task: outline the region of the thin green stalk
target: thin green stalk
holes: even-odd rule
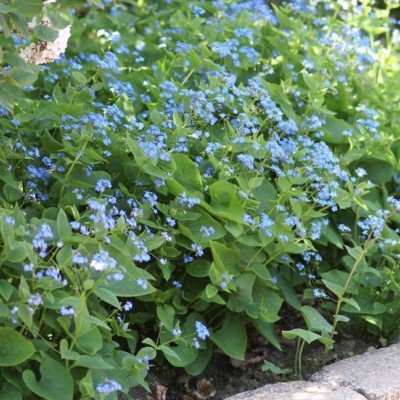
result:
[[[61,200],[65,189],[66,184],[65,183],[69,178],[75,166],[78,162],[80,158],[81,158],[88,143],[90,139],[90,137],[84,144],[83,146],[78,152],[75,158],[71,164],[69,169],[66,174],[62,185],[59,197]]]
[[[300,341],[302,342],[301,343],[298,356],[298,372],[300,380],[302,380],[303,379],[302,374],[302,357],[305,344],[306,343],[304,339]]]
[[[297,341],[296,348],[294,364],[294,372],[296,377],[299,377],[298,364],[299,355],[300,347],[300,341],[301,341],[300,337],[297,337]]]
[[[345,299],[345,296],[351,281],[358,267],[364,258],[368,251],[371,244],[375,243],[375,240],[367,240],[367,241],[362,251],[361,251],[356,259],[354,264],[348,276],[342,291],[338,297],[335,310],[332,326],[332,329],[330,333],[328,345],[325,348],[323,364],[325,365],[327,360],[327,356],[333,345],[333,339],[336,332],[336,328],[339,321],[339,315],[342,303]]]

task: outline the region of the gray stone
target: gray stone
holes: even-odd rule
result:
[[[333,387],[329,385],[318,383],[298,381],[299,382],[292,382],[271,384],[255,390],[246,392],[228,398],[225,400],[366,400],[366,398],[360,394],[346,387]]]
[[[319,372],[313,375],[312,380],[334,386],[348,387],[357,392],[363,395],[369,400],[400,400],[400,344],[396,344],[388,347],[369,351],[363,354],[339,361],[325,367]]]

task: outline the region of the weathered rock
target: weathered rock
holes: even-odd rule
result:
[[[299,382],[294,382],[271,384],[255,390],[246,392],[228,398],[225,400],[366,400],[366,398],[360,394],[346,387],[333,387],[329,385],[318,383],[298,381]]]
[[[363,354],[339,361],[324,368],[319,372],[313,375],[312,380],[334,386],[339,386],[348,387],[357,392],[362,394],[369,400],[400,400],[400,344],[396,344],[385,348],[369,351]]]

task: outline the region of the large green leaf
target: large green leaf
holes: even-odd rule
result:
[[[194,162],[186,155],[178,153],[177,154],[173,154],[172,158],[176,164],[176,169],[173,174],[173,178],[178,182],[186,189],[190,192],[195,191],[202,191],[202,181],[200,173],[198,168]]]
[[[12,366],[20,364],[25,361],[29,359],[34,353],[35,349],[32,343],[22,335],[18,332],[12,328],[6,327],[0,327],[0,366]]]
[[[253,303],[252,290],[253,292],[253,286],[256,279],[256,276],[252,274],[243,274],[236,278],[233,282],[237,290],[231,294],[228,301],[227,305],[229,309],[235,312],[241,312],[251,307]]]
[[[211,210],[218,215],[227,219],[232,220],[236,222],[242,223],[245,214],[242,206],[237,195],[237,187],[227,181],[219,180],[211,185],[209,189],[210,194],[211,198]]]
[[[185,370],[191,375],[198,375],[203,372],[211,358],[213,354],[213,343],[209,342],[206,349],[203,349],[199,350],[196,359],[190,364],[185,367]]]
[[[395,171],[395,169],[393,165],[385,161],[380,160],[375,158],[373,159],[364,159],[356,166],[363,168],[367,171],[367,178],[371,180],[374,183],[379,184],[383,184],[391,180]]]
[[[245,353],[247,346],[247,334],[244,322],[239,318],[239,316],[232,313],[228,313],[225,318],[221,329],[211,335],[211,340],[227,355],[235,359],[240,360],[244,360]]]
[[[41,379],[38,381],[33,371],[29,370],[25,370],[23,373],[23,379],[28,388],[42,399],[51,400],[73,400],[74,384],[73,379],[69,371],[60,363],[45,354],[42,354],[42,360],[40,366],[40,371]]]
[[[48,26],[40,24],[39,24],[35,26],[33,30],[36,37],[43,41],[45,41],[52,42],[56,40],[58,36],[58,32],[54,29],[53,29]]]
[[[57,232],[59,239],[64,240],[70,237],[72,233],[68,218],[64,210],[60,208],[57,218],[56,224],[57,228]]]
[[[22,393],[12,386],[7,384],[4,384],[2,389],[0,392],[0,400],[22,400]]]
[[[210,245],[213,257],[214,263],[220,273],[228,272],[235,275],[240,272],[239,271],[237,266],[239,261],[238,252],[233,249],[228,247],[221,243],[214,241],[210,241]]]
[[[303,306],[301,310],[308,328],[310,330],[320,332],[331,332],[332,328],[332,325],[326,321],[326,320],[316,309],[311,306]]]
[[[261,284],[255,283],[253,290],[253,301],[251,305],[245,308],[249,316],[255,319],[260,319],[265,322],[272,323],[278,321],[280,318],[278,314],[282,304],[283,300],[279,295],[279,294]]]
[[[281,346],[277,337],[274,331],[272,323],[267,323],[261,320],[256,319],[258,320],[252,320],[253,324],[259,333],[265,338],[273,345],[279,350],[281,350]]]
[[[309,344],[316,340],[320,339],[322,337],[321,336],[313,332],[307,330],[301,329],[293,329],[289,331],[282,331],[282,335],[287,339],[294,339],[298,337],[304,340]]]

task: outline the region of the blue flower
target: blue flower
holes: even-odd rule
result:
[[[312,291],[314,297],[319,298],[326,298],[328,297],[326,293],[323,289],[316,288],[315,287]]]
[[[110,181],[106,179],[99,179],[96,184],[95,191],[98,192],[102,193],[107,189],[111,189],[112,185]]]
[[[200,231],[204,237],[208,239],[209,238],[215,233],[215,231],[214,227],[210,226],[201,226],[200,229]]]
[[[195,323],[195,327],[197,335],[199,339],[206,340],[210,335],[208,328],[202,323],[200,321],[196,321]]]
[[[364,239],[370,235],[374,238],[378,237],[382,232],[384,228],[385,221],[383,218],[376,215],[369,215],[368,217],[362,220],[358,221],[357,225],[362,229],[362,235]]]
[[[246,154],[240,154],[236,156],[239,162],[240,161],[247,169],[252,170],[254,169],[254,158],[252,155]]]
[[[259,227],[262,231],[267,237],[272,237],[272,233],[270,229],[271,227],[275,225],[275,221],[267,215],[263,213],[261,215],[261,221]]]
[[[106,380],[102,383],[97,385],[95,389],[97,393],[104,394],[108,395],[114,392],[121,391],[122,387],[117,381],[113,380],[105,379]]]
[[[339,231],[340,231],[344,233],[351,232],[351,230],[347,225],[343,224],[339,224],[338,227]]]
[[[122,309],[126,312],[131,311],[133,308],[133,303],[130,301],[126,301],[124,305],[123,304]]]
[[[201,203],[201,201],[199,198],[195,197],[188,197],[188,196],[185,191],[177,197],[178,201],[181,205],[185,205],[190,209],[197,205]]]
[[[60,314],[63,316],[75,316],[76,312],[74,308],[72,307],[70,307],[62,306],[60,310]]]

